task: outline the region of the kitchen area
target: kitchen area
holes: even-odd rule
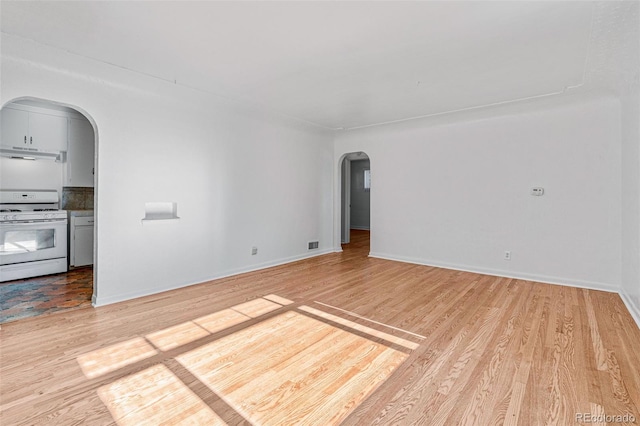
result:
[[[84,115],[74,109],[52,103],[29,100],[23,100],[4,105],[0,114],[0,323],[81,306],[90,306],[93,288],[94,238],[95,222],[94,209],[95,137],[93,127]]]

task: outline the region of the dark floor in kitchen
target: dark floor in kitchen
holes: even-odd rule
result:
[[[89,266],[75,269],[65,273],[5,282],[0,284],[0,324],[34,316],[81,307],[91,306],[91,298],[93,290],[93,267]]]

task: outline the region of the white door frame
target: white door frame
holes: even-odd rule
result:
[[[371,158],[364,150],[355,150],[340,154],[336,153],[335,157],[334,184],[334,252],[342,252],[341,244],[346,244],[350,242],[350,233],[351,193],[351,161],[367,159],[371,162]],[[345,197],[344,204],[342,200],[342,191],[344,191]],[[371,222],[370,231],[373,232],[373,222]],[[343,165],[345,165],[346,169],[343,175]],[[342,237],[345,233],[345,238]]]
[[[341,235],[341,243],[346,244],[350,243],[350,227],[351,205],[351,160],[346,156],[342,161],[341,174],[342,172],[342,194],[344,194],[344,202],[341,211],[341,222],[342,226]]]

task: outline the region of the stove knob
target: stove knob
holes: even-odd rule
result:
[[[6,220],[7,218],[7,216],[5,215],[1,215],[0,218],[0,220]]]

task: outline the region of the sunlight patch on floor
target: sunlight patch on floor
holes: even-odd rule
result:
[[[338,424],[374,390],[407,358],[407,354],[296,312],[289,311],[178,356],[174,358],[226,402],[231,407],[251,422],[263,425],[300,424]]]
[[[119,369],[126,366],[156,355],[158,352],[143,337],[138,337],[126,341],[103,348],[78,356],[77,360],[83,372],[87,378],[91,379]]]
[[[180,424],[207,425],[227,425],[224,421],[206,404],[183,383],[164,365],[156,365],[138,373],[123,378],[98,389],[98,395],[109,410],[114,420],[121,426],[167,425]]]
[[[383,326],[390,329],[396,330],[409,335],[416,337],[420,339],[426,339],[426,337],[416,333],[388,324],[376,321],[372,319],[365,317],[353,312],[346,310],[318,301],[314,301],[314,303],[327,307],[331,309],[339,311],[350,316],[370,322],[379,325]]]
[[[299,309],[331,321],[342,325],[369,335],[383,339],[389,342],[394,343],[409,349],[413,350],[417,348],[420,344],[380,331],[376,330],[366,326],[359,324],[347,319],[333,315],[317,309],[306,306],[301,306]]]
[[[174,348],[191,342],[209,335],[210,333],[200,326],[191,321],[148,334],[145,337],[158,348],[163,351],[167,351]]]
[[[282,305],[273,302],[262,298],[259,298],[248,302],[233,306],[232,309],[245,315],[252,318],[255,318],[278,309],[282,307]]]
[[[280,300],[279,304],[263,298],[255,299],[199,318],[147,334],[146,338],[139,337],[90,352],[82,355],[77,358],[82,370],[87,378],[94,378],[156,355],[158,351],[147,342],[149,342],[162,351],[171,350],[257,317],[281,308],[289,300],[275,295],[270,295]]]
[[[251,423],[265,425],[298,424],[337,425],[387,379],[408,356],[405,349],[394,349],[389,343],[411,350],[419,344],[401,338],[307,306],[299,306],[299,311],[291,309],[217,339],[191,350],[185,347],[174,359],[236,412]],[[98,388],[99,396],[120,426],[182,423],[224,425],[224,421],[164,364],[157,364]],[[164,351],[173,350],[279,309],[294,302],[272,294],[157,331],[123,342],[82,355],[77,359],[87,378],[93,378],[129,366]],[[371,340],[368,336],[384,340],[388,343]],[[312,318],[306,312],[322,319]]]
[[[196,319],[192,321],[212,334],[226,329],[251,319],[251,318],[232,309],[226,309]]]
[[[274,294],[271,294],[263,296],[263,298],[279,304],[284,306],[289,305],[294,303],[294,302],[290,300],[280,296]]]

